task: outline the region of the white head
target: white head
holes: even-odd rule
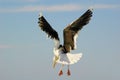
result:
[[[58,60],[59,60],[59,55],[54,55],[53,60],[53,67],[54,69],[56,65]]]
[[[53,62],[53,67],[54,69],[56,65],[58,60],[60,59],[60,56],[59,55],[61,52],[62,45],[59,45],[58,49],[54,49],[54,53]]]

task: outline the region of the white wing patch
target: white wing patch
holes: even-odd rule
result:
[[[77,40],[78,35],[77,33],[74,37],[74,47],[76,50],[77,46],[76,42]]]
[[[59,45],[60,45],[60,41],[55,39],[53,39],[54,41],[54,46],[55,50],[58,49]]]

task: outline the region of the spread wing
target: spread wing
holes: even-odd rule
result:
[[[44,17],[43,15],[39,15],[41,16],[37,19],[40,20],[38,22],[39,26],[41,29],[42,30],[46,33],[47,33],[48,37],[50,37],[50,38],[55,40],[55,47],[58,47],[59,45],[59,39],[58,34],[51,26]]]
[[[64,32],[64,47],[68,53],[69,52],[71,51],[69,50],[74,50],[76,47],[76,40],[78,33],[83,27],[84,26],[88,24],[92,16],[92,10],[90,9],[88,9],[84,14],[72,23],[65,28],[63,34]]]

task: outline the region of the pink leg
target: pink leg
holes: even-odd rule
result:
[[[64,65],[62,63],[62,66],[59,72],[59,76],[63,75],[63,73],[62,69]]]
[[[71,74],[69,67],[69,64],[68,67],[67,75],[70,76]]]
[[[63,71],[61,69],[59,72],[59,76],[63,75]]]

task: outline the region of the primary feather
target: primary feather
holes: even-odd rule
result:
[[[49,37],[53,39],[59,40],[58,34],[51,26],[43,16],[44,15],[40,15],[38,23],[39,23],[39,27],[44,31],[47,33],[48,37]]]
[[[88,9],[84,14],[72,23],[65,28],[64,31],[64,46],[67,52],[70,52],[70,50],[74,50],[76,46],[75,44],[76,42],[76,38],[78,37],[75,37],[79,34],[78,33],[83,27],[84,26],[88,24],[92,16],[92,12],[91,9]]]

